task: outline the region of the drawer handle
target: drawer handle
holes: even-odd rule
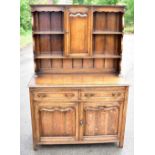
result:
[[[112,96],[115,97],[119,97],[121,95],[120,91],[119,93],[112,93]]]
[[[86,92],[85,97],[89,98],[94,96],[96,95],[91,93],[87,93]]]
[[[38,97],[46,97],[46,94],[38,94]]]
[[[72,93],[68,93],[64,95],[66,96],[64,97],[70,98],[74,97],[74,94]]]
[[[82,120],[80,120],[80,126],[83,126],[84,125],[84,121]]]

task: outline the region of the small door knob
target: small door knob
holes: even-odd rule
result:
[[[116,93],[112,93],[112,96],[115,97],[116,95]]]
[[[84,124],[83,120],[80,120],[80,125],[83,126]]]

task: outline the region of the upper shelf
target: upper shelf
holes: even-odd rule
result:
[[[55,12],[64,11],[69,8],[87,8],[85,7],[89,8],[93,8],[94,13],[95,11],[102,12],[119,12],[124,13],[125,9],[125,6],[123,5],[61,5],[45,4],[33,4],[35,5],[31,5],[31,12],[53,12],[51,11]]]
[[[111,34],[118,34],[122,35],[123,33],[124,32],[111,31],[93,31],[93,34],[108,34],[106,35]]]
[[[33,31],[33,34],[41,34],[39,35],[44,34],[64,34],[64,31]]]

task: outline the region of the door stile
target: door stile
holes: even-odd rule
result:
[[[78,139],[79,131],[79,112],[78,114],[79,107],[78,102],[74,103],[77,105],[75,105],[76,111],[76,128],[75,126],[76,130],[76,134],[75,137],[76,139],[74,140],[78,141],[79,137]]]
[[[79,90],[78,93],[79,107],[79,120],[78,124],[79,130],[79,141],[82,141],[83,139],[83,124],[81,124],[83,121],[83,102],[81,100],[81,90]]]
[[[40,132],[39,119],[40,119],[39,116],[39,108],[37,102],[36,104],[35,107],[36,105],[35,110],[35,117],[36,123],[35,121],[36,127],[36,136],[37,142],[40,142]]]
[[[119,116],[118,129],[118,137],[120,140],[121,128],[122,122],[123,108],[123,103],[121,102],[119,102],[120,106],[119,111]]]

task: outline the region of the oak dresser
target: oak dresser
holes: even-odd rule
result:
[[[124,79],[119,76],[121,71],[122,47],[124,6],[97,6],[75,5],[31,5],[32,16],[33,20],[33,48],[34,54],[35,74],[32,78],[29,84],[31,112],[32,120],[33,138],[34,150],[38,145],[61,144],[110,143],[117,143],[119,147],[123,147],[127,106],[128,96],[128,84]]]

